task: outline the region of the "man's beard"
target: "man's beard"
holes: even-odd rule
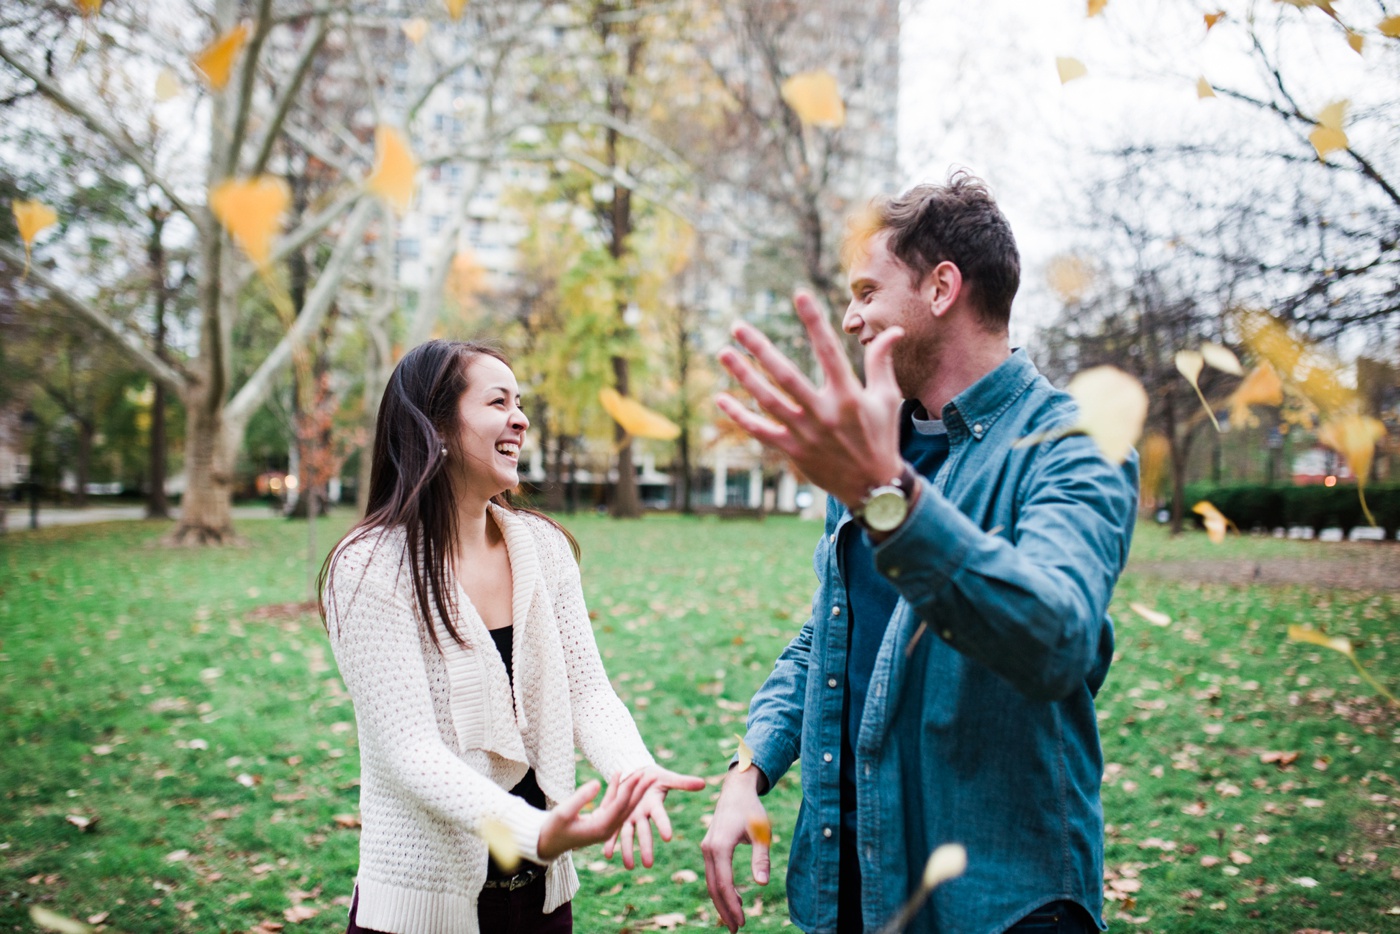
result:
[[[906,326],[904,336],[893,346],[892,361],[897,383],[904,398],[913,400],[923,391],[938,368],[944,347],[943,335],[936,322],[923,322],[921,327],[913,329]],[[921,313],[928,315],[928,310],[924,309]],[[935,418],[939,413],[931,413]]]

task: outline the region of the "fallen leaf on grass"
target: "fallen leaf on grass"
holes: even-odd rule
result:
[[[99,816],[89,817],[73,814],[66,816],[65,820],[79,829],[80,831],[87,832],[91,831],[101,819]]]
[[[681,869],[671,875],[671,882],[679,884],[686,884],[698,881],[698,876],[695,871],[688,869]]]
[[[277,934],[283,930],[285,926],[284,923],[264,920],[249,930],[249,934]]]
[[[1305,876],[1290,879],[1289,881],[1304,888],[1314,888],[1319,885],[1318,880]]]
[[[639,930],[672,930],[685,924],[687,916],[679,911],[656,916],[642,923]]]
[[[178,849],[166,855],[166,862],[181,862],[187,859],[190,855],[188,850],[184,849]]]
[[[1166,626],[1170,625],[1172,621],[1171,617],[1166,614],[1146,606],[1140,603],[1134,602],[1129,605],[1131,610],[1153,625],[1160,626]]]
[[[76,920],[56,913],[40,906],[32,905],[29,910],[31,921],[40,928],[65,934],[88,934],[91,929],[88,925]]]
[[[105,922],[110,915],[110,911],[104,911],[87,916],[87,923],[94,925],[99,925]]]
[[[284,910],[283,915],[287,922],[295,924],[315,917],[320,913],[320,909],[302,905],[298,905]]]
[[[1260,762],[1267,764],[1275,764],[1282,770],[1287,768],[1292,765],[1298,760],[1300,753],[1297,751],[1270,751],[1260,754]]]
[[[349,829],[357,828],[361,826],[361,820],[359,816],[355,814],[338,814],[333,816],[335,824],[340,828]]]

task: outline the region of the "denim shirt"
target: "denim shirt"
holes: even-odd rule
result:
[[[1079,902],[1098,920],[1102,911],[1103,829],[1100,787],[1103,766],[1093,699],[1113,657],[1113,631],[1106,609],[1129,550],[1137,498],[1136,460],[1111,465],[1083,434],[1013,448],[1018,439],[1074,423],[1077,409],[1068,395],[1051,387],[1020,349],[942,409],[951,444],[949,455],[901,526],[875,548],[876,565],[901,594],[879,651],[855,748],[864,927],[874,931],[893,916],[919,883],[927,857],[940,843],[961,842],[969,854],[966,874],[937,888],[909,931],[984,934],[1001,931],[1042,904],[1061,899]],[[811,615],[750,704],[746,741],[771,787],[800,756],[803,799],[789,855],[787,893],[791,918],[800,929],[817,934],[836,931],[840,819],[840,752],[848,609],[837,559],[840,535],[864,534],[834,498],[813,560],[818,582]]]

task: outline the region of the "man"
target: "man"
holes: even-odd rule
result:
[[[1010,307],[1019,282],[1019,256],[1008,224],[980,180],[957,173],[945,186],[924,185],[873,206],[871,217],[846,242],[852,299],[842,324],[865,348],[866,385],[858,382],[831,327],[807,295],[795,303],[826,379],[819,391],[756,330],[740,323],[733,334],[754,360],[726,347],[719,360],[761,407],[762,415],[721,394],[718,405],[751,436],[781,451],[830,496],[825,533],[813,558],[819,582],[811,616],[751,703],[746,736],[754,767],[727,775],[703,848],[710,896],[731,933],[745,922],[731,864],[738,843],[753,843],[752,878],[766,885],[769,857],[751,829],[768,822],[759,798],[800,756],[803,801],[790,851],[787,895],[793,923],[808,933],[876,931],[917,888],[927,856],[940,843],[961,842],[969,855],[965,875],[938,888],[909,929],[928,932],[1091,931],[1102,926],[1103,824],[1099,793],[1102,763],[1093,699],[1111,663],[1114,636],[1105,610],[1128,553],[1136,503],[1136,467],[1109,464],[1086,435],[1017,446],[1018,440],[1074,423],[1075,405],[1007,342]]]

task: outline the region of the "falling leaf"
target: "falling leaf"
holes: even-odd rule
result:
[[[415,44],[420,43],[427,33],[429,27],[427,21],[420,17],[416,17],[402,24],[401,28],[404,34],[409,40]]]
[[[1219,544],[1223,542],[1228,528],[1233,526],[1232,522],[1227,518],[1209,501],[1202,500],[1192,507],[1192,512],[1202,515],[1209,539],[1212,543]]]
[[[20,235],[25,247],[26,263],[24,273],[26,277],[30,265],[32,245],[37,234],[57,222],[57,214],[52,208],[37,200],[13,201],[12,209]]]
[[[752,764],[752,751],[744,739],[745,738],[736,736],[738,740],[737,761],[737,771],[742,772],[748,769]]]
[[[1086,259],[1073,253],[1066,253],[1053,257],[1047,267],[1046,277],[1047,283],[1063,303],[1070,304],[1081,301],[1093,283],[1095,276],[1094,269]]]
[[[248,30],[246,25],[240,24],[217,38],[197,54],[192,60],[195,66],[211,87],[216,90],[221,90],[228,84],[234,64],[247,39]]]
[[[670,441],[680,436],[680,428],[664,416],[646,407],[631,397],[622,396],[613,388],[605,387],[599,390],[599,400],[606,411],[623,429],[626,433],[634,437]]]
[[[930,856],[926,864],[922,880],[923,887],[927,890],[932,890],[943,882],[962,875],[966,871],[967,855],[965,848],[961,844],[951,843],[938,846]]]
[[[1332,18],[1336,19],[1337,15],[1332,5],[1331,0],[1275,0],[1275,2],[1286,3],[1295,7],[1302,9],[1309,7],[1315,7],[1320,9]]]
[[[100,11],[103,4],[103,0],[75,0],[75,4],[83,17],[88,18],[96,16]]]
[[[1376,522],[1367,505],[1364,493],[1366,481],[1370,473],[1376,445],[1387,433],[1384,424],[1373,417],[1350,413],[1330,420],[1319,427],[1317,434],[1318,441],[1344,456],[1358,482],[1358,493],[1363,512],[1370,525],[1375,526]]]
[[[366,183],[368,190],[380,195],[390,202],[400,215],[406,212],[412,199],[414,191],[414,178],[417,168],[417,163],[402,134],[395,128],[381,125],[375,129],[375,163],[374,168]]]
[[[1245,426],[1251,422],[1250,405],[1277,406],[1283,403],[1283,385],[1274,369],[1266,362],[1262,362],[1248,373],[1227,400],[1230,410],[1231,425]]]
[[[1196,86],[1197,95],[1199,99],[1215,98],[1216,95],[1209,81],[1203,76],[1198,78]]]
[[[805,125],[830,128],[839,128],[845,123],[845,107],[835,76],[825,69],[796,74],[785,80],[781,87],[781,95],[783,99]]]
[[[1400,707],[1400,701],[1373,677],[1361,664],[1350,641],[1341,637],[1330,637],[1325,633],[1314,628],[1291,624],[1288,628],[1288,638],[1292,641],[1315,645],[1336,651],[1346,656],[1364,679],[1375,689],[1394,704]],[[1311,805],[1304,801],[1305,806],[1322,807],[1320,800],[1316,805]]]
[[[1181,350],[1176,353],[1174,360],[1177,369],[1188,381],[1196,392],[1206,413],[1218,433],[1221,430],[1215,415],[1199,384],[1199,378],[1205,364],[1205,358],[1203,352],[1191,350]]]
[[[1244,342],[1255,355],[1272,366],[1279,376],[1311,405],[1327,413],[1350,411],[1354,408],[1356,393],[1342,383],[1337,374],[1339,366],[1318,350],[1292,335],[1286,327],[1263,311],[1244,311],[1237,319]]]
[[[1166,627],[1171,624],[1172,620],[1168,615],[1137,602],[1134,602],[1129,605],[1131,610],[1153,625]]]
[[[1236,355],[1226,347],[1216,344],[1206,343],[1199,349],[1205,363],[1215,369],[1237,376],[1244,376],[1244,371]]]
[[[766,815],[755,818],[749,822],[748,828],[752,842],[765,846],[770,846],[772,841],[772,829],[771,822]]]
[[[444,0],[444,4],[449,15],[454,20],[460,20],[467,4],[467,0]]]
[[[1076,58],[1068,57],[1056,57],[1056,63],[1057,71],[1062,85],[1087,75],[1087,69],[1083,63]]]
[[[1221,10],[1214,13],[1210,13],[1204,14],[1204,17],[1207,33],[1218,23],[1227,16],[1225,11]]]
[[[1146,497],[1155,503],[1164,481],[1171,451],[1170,441],[1161,432],[1154,432],[1144,438],[1140,450],[1140,489]]]
[[[155,84],[155,97],[157,101],[164,102],[179,96],[183,90],[177,75],[170,68],[163,68],[158,74]]]
[[[480,833],[496,863],[507,873],[514,873],[521,860],[519,848],[511,831],[502,823],[492,818],[486,818],[482,823]]]
[[[92,930],[89,926],[77,920],[60,915],[50,910],[37,905],[30,905],[29,914],[32,922],[39,927],[60,934],[87,934]]]
[[[1091,18],[1102,13],[1107,6],[1108,0],[1087,0],[1087,16]]]
[[[1349,100],[1339,100],[1328,105],[1319,112],[1315,128],[1309,135],[1309,140],[1314,146],[1320,159],[1324,160],[1330,152],[1348,149],[1349,139],[1343,129],[1347,108],[1349,104]]]
[[[1362,54],[1364,49],[1365,39],[1364,35],[1347,28],[1346,33],[1348,45],[1358,54]]]
[[[272,239],[281,229],[281,218],[290,203],[290,191],[286,182],[280,177],[264,175],[244,180],[228,179],[211,190],[209,200],[210,208],[221,223],[249,257],[261,269],[266,269],[270,256]]]
[[[1400,15],[1388,17],[1382,20],[1377,27],[1380,32],[1387,37],[1392,38],[1400,38]]]
[[[1017,448],[1049,442],[1073,434],[1086,434],[1094,441],[1106,459],[1116,464],[1122,463],[1132,451],[1142,431],[1148,408],[1148,398],[1139,381],[1127,373],[1110,366],[1100,366],[1083,371],[1072,378],[1066,389],[1078,406],[1080,418],[1072,425],[1021,438],[1012,445]]]

